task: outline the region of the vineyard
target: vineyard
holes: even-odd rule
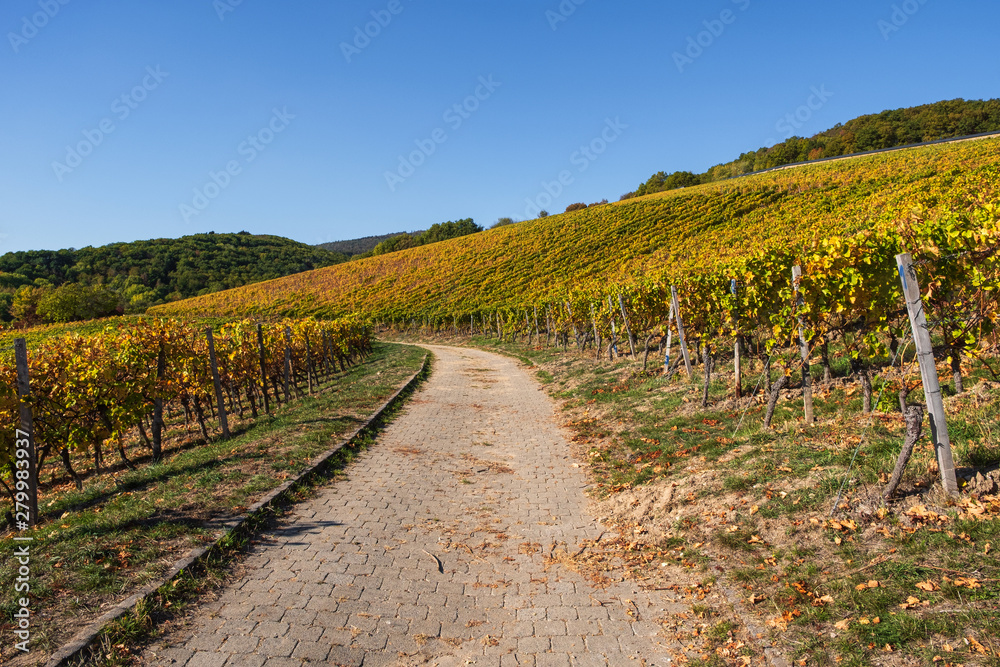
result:
[[[365,356],[371,349],[371,328],[356,318],[325,322],[310,319],[285,321],[262,326],[246,320],[227,323],[215,330],[168,318],[136,320],[106,325],[100,332],[51,337],[31,347],[27,366],[31,391],[22,401],[31,408],[39,478],[45,466],[57,459],[79,489],[84,483],[72,464],[82,456],[90,458],[97,475],[106,467],[106,448],[114,447],[123,466],[135,468],[124,447],[126,437],[139,437],[153,463],[162,458],[165,423],[178,419],[188,426],[196,425],[206,443],[210,438],[208,421],[218,420],[224,436],[228,434],[227,413],[256,418],[258,414],[303,394],[302,385],[311,393],[321,380]],[[15,456],[15,431],[8,427],[0,439],[0,483],[12,503],[22,501],[21,481],[25,460]],[[17,392],[18,370],[9,352],[0,364],[0,417],[7,425],[18,425],[21,402]]]
[[[786,379],[817,357],[825,378],[830,378],[830,349],[835,345],[863,386],[867,411],[873,399],[873,371],[902,403],[913,386],[899,366],[906,360],[911,330],[895,255],[910,252],[935,342],[935,354],[949,362],[957,390],[962,391],[962,361],[996,348],[997,292],[1000,282],[1000,210],[995,200],[1000,178],[1000,141],[992,139],[918,149],[784,171],[668,193],[509,226],[424,249],[413,250],[160,307],[159,312],[197,314],[222,310],[277,314],[330,314],[357,309],[371,314],[379,327],[400,331],[491,333],[501,338],[545,336],[611,357],[621,347],[648,355],[651,343],[669,358],[672,344],[679,341],[689,375],[688,343],[707,360],[725,348],[763,365],[762,389],[771,390],[772,366]],[[733,391],[738,399],[743,392],[740,361],[736,360]]]
[[[668,192],[493,229],[471,236],[160,306],[152,311],[162,315],[246,316],[255,314],[332,317],[361,311],[386,322],[425,320],[438,323],[549,302],[560,303],[575,291],[631,291],[652,280],[676,283],[718,279],[752,264],[755,258],[784,255],[792,261],[813,251],[822,239],[866,232],[883,236],[897,233],[898,223],[910,220],[916,208],[925,220],[935,221],[967,211],[979,201],[989,202],[1000,180],[1000,140],[984,140],[930,147],[793,169]]]

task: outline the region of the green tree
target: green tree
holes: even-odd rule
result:
[[[372,255],[380,255],[389,253],[417,246],[415,238],[409,234],[404,233],[381,242],[372,250]]]
[[[117,293],[100,286],[89,287],[73,283],[69,283],[47,292],[40,297],[37,304],[37,315],[49,322],[69,322],[109,316],[118,313],[119,297]]]
[[[28,323],[34,323],[41,319],[38,315],[37,310],[40,300],[50,291],[50,288],[36,286],[25,286],[18,289],[14,294],[9,312],[13,320]]]

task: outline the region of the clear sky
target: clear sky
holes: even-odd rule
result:
[[[572,203],[617,199],[657,171],[700,170],[788,137],[788,114],[798,115],[796,133],[805,137],[865,113],[950,99],[1000,98],[999,4],[994,0],[814,1],[406,0],[4,0],[0,6],[0,251],[74,247],[212,231],[278,234],[311,244],[423,227],[469,216],[485,227],[500,217],[533,218],[532,202],[556,213]]]

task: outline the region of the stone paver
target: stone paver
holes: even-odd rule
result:
[[[196,609],[188,626],[145,650],[146,664],[195,665],[461,665],[668,665],[667,641],[655,621],[685,608],[666,593],[641,591],[634,583],[620,581],[600,589],[577,573],[549,559],[554,550],[575,551],[583,540],[595,540],[604,530],[587,511],[584,474],[573,465],[569,445],[554,419],[554,405],[527,373],[511,360],[482,351],[432,346],[435,357],[432,376],[372,448],[350,466],[347,480],[337,481],[295,509],[292,521],[266,535],[246,559],[246,575],[223,590],[218,600]]]

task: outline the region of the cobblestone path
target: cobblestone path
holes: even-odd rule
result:
[[[560,563],[559,553],[577,553],[584,540],[599,539],[603,527],[588,513],[584,475],[570,456],[570,445],[555,421],[555,406],[529,374],[510,359],[477,350],[430,346],[435,356],[432,375],[374,446],[347,469],[348,478],[333,482],[310,501],[297,506],[289,523],[267,534],[246,558],[245,575],[193,610],[189,622],[145,650],[145,663],[196,666],[326,664],[370,667],[374,665],[670,665],[658,618],[687,609],[662,592],[642,592],[634,583],[617,581],[602,586]]]

